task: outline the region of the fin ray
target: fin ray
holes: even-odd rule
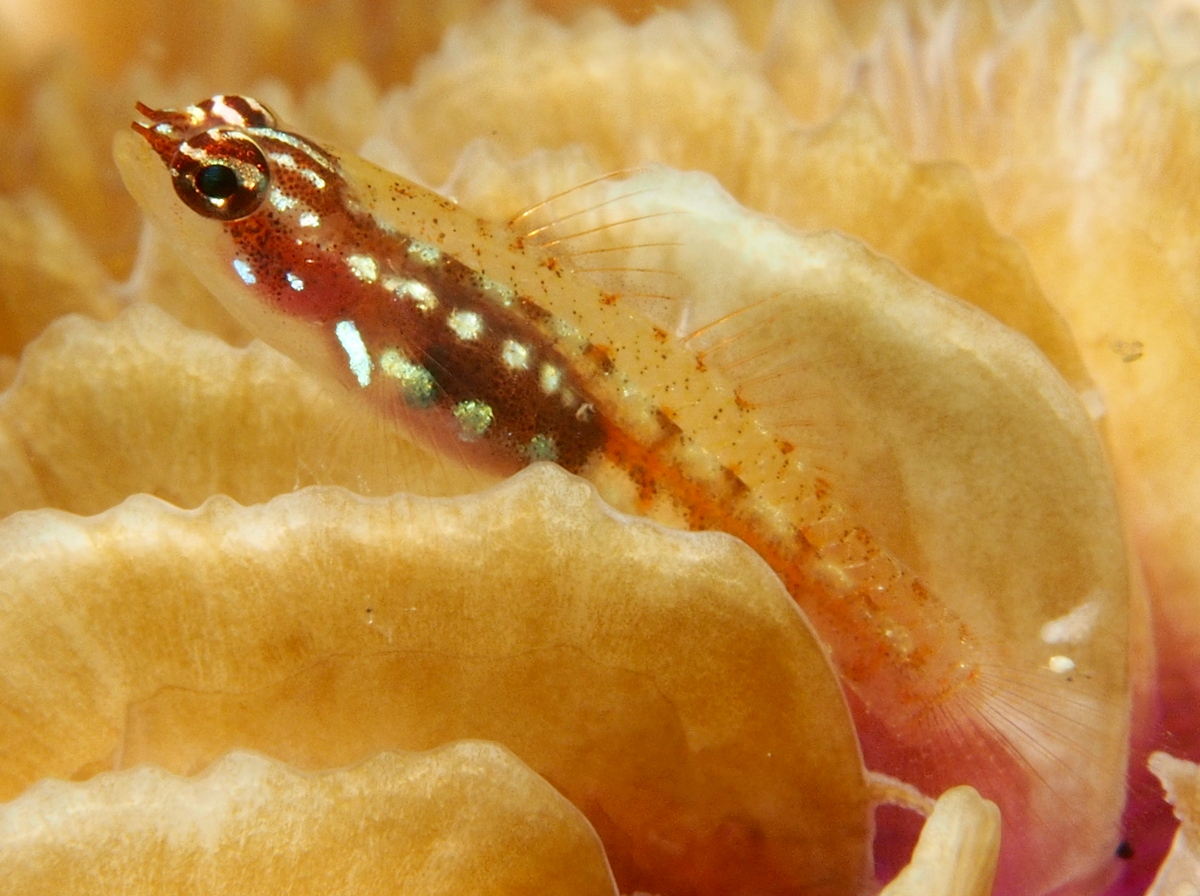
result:
[[[534,203],[509,219],[508,225],[517,238],[548,251],[569,270],[592,281],[607,294],[624,301],[659,325],[672,325],[670,307],[679,305],[683,279],[673,258],[682,245],[655,225],[683,212],[656,202],[655,190],[640,184],[636,178],[648,169],[631,168],[596,177]]]

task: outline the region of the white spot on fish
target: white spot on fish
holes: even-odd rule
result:
[[[424,313],[430,313],[440,305],[436,295],[425,284],[413,279],[397,277],[387,277],[382,280],[382,286],[400,299],[410,300]]]
[[[351,272],[359,279],[369,283],[374,282],[378,277],[378,264],[374,258],[369,255],[347,255],[346,263]]]
[[[529,368],[531,353],[527,346],[514,340],[508,339],[502,344],[501,355],[503,362],[510,368],[516,370],[525,370]]]
[[[280,211],[285,212],[295,208],[299,201],[293,197],[289,196],[275,186],[270,190],[269,197],[270,201],[273,207]]]
[[[303,280],[293,273],[287,272],[285,276],[292,289],[296,291],[302,291],[305,285]]]
[[[235,109],[227,104],[223,95],[213,97],[211,108],[211,114],[216,117],[234,126],[246,126],[247,122],[244,116]],[[199,112],[198,107],[189,107],[189,109],[195,108]]]
[[[253,285],[257,283],[257,278],[250,266],[245,260],[239,258],[233,260],[232,264],[235,271],[241,279],[246,285]]]
[[[465,400],[456,404],[453,409],[453,413],[459,425],[461,439],[465,441],[474,441],[482,437],[490,427],[494,419],[493,409],[485,402],[477,400]]]
[[[208,162],[208,157],[206,151],[196,147],[191,146],[185,143],[179,147],[178,152],[194,160],[202,162]]]
[[[351,321],[339,321],[335,327],[335,334],[337,338],[347,355],[350,369],[360,385],[365,388],[370,384],[372,371],[374,366],[357,326]]]
[[[399,382],[403,397],[410,406],[425,408],[431,406],[436,395],[436,382],[430,372],[424,367],[413,362],[396,348],[388,348],[381,353],[379,361],[382,371]]]
[[[539,385],[543,393],[548,394],[552,394],[559,389],[562,379],[562,372],[556,367],[549,364],[543,364],[539,370]]]
[[[447,316],[447,324],[450,328],[461,340],[470,341],[478,338],[483,333],[483,321],[479,313],[455,309]]]
[[[516,297],[516,291],[511,287],[484,275],[479,275],[477,282],[480,290],[506,307],[511,306]]]
[[[317,173],[309,169],[301,168],[298,173],[309,181],[316,188],[319,190],[326,188],[326,181]]]
[[[417,240],[413,240],[409,242],[408,251],[409,255],[426,265],[433,265],[438,263],[441,258],[441,251],[436,246]]]
[[[320,223],[320,216],[314,211],[308,210],[301,213],[298,218],[298,225],[304,227],[317,227]]]

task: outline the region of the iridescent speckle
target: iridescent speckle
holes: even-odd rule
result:
[[[420,281],[409,278],[390,276],[381,280],[381,285],[399,299],[412,301],[419,310],[427,314],[435,310],[440,305],[437,297],[430,288]]]
[[[292,289],[296,291],[302,291],[305,285],[303,279],[291,272],[287,272],[285,276]]]
[[[453,414],[459,424],[459,432],[462,439],[469,442],[477,440],[485,434],[494,421],[494,412],[490,405],[482,401],[472,399],[458,402],[453,409]]]
[[[283,131],[274,130],[271,134],[273,138],[298,150],[311,162],[319,165],[332,171],[332,165],[327,155],[312,144],[300,138],[296,135]]]
[[[298,215],[298,224],[302,227],[314,227],[319,226],[321,218],[315,211],[307,210]]]
[[[526,370],[530,367],[531,353],[528,347],[524,344],[508,338],[503,343],[501,349],[501,357],[506,366],[515,370]]]
[[[257,278],[250,266],[244,259],[237,258],[232,261],[233,268],[243,282],[247,285],[253,285],[257,283]]]
[[[532,437],[527,446],[523,449],[523,453],[531,462],[544,461],[554,462],[558,460],[559,454],[556,442],[553,437],[545,434],[537,434]]]
[[[280,211],[288,211],[294,208],[298,203],[297,199],[285,193],[276,187],[272,187],[269,193],[269,198],[271,205]]]
[[[548,395],[557,391],[562,381],[562,373],[560,369],[550,364],[542,364],[539,370],[539,385],[542,392]]]
[[[370,283],[375,281],[378,277],[379,270],[377,261],[371,256],[359,254],[351,254],[346,257],[346,263],[352,274],[362,281]]]
[[[478,288],[482,292],[506,307],[511,306],[516,299],[516,292],[512,287],[481,274],[476,279]]]
[[[351,321],[345,320],[337,323],[335,327],[335,335],[346,353],[351,371],[360,385],[365,388],[370,385],[372,371],[374,366],[357,326]]]
[[[469,341],[477,339],[482,333],[484,328],[482,318],[477,312],[455,309],[447,317],[447,324],[460,340]]]
[[[435,246],[418,240],[411,240],[407,250],[409,255],[425,265],[430,266],[438,263],[441,259],[441,250]]]
[[[424,367],[413,362],[396,348],[387,348],[380,354],[379,365],[384,374],[398,381],[403,398],[408,405],[421,409],[430,407],[436,398],[437,384],[431,373]]]
[[[322,190],[327,186],[325,179],[315,172],[311,170],[303,168],[299,170],[299,174],[304,177],[318,190]]]

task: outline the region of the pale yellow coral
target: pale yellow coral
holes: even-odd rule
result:
[[[1000,817],[995,805],[983,799],[970,787],[957,787],[943,794],[927,822],[914,852],[912,862],[881,892],[881,896],[986,896],[992,892],[995,859],[1000,850]]]
[[[616,891],[598,839],[577,809],[506,751],[493,744],[462,742],[425,755],[384,753],[348,770],[304,775],[266,758],[245,753],[230,753],[195,779],[180,778],[154,767],[99,775],[84,785],[46,780],[0,808],[0,884],[8,893],[55,896],[117,891],[133,896],[198,891],[213,895],[259,893],[387,895],[401,891],[422,896],[468,892],[504,896],[541,894],[615,896]]]
[[[367,501],[336,489],[308,490],[248,509],[216,498],[189,514],[142,496],[90,520],[49,513],[16,515],[3,524],[1,571],[11,590],[2,638],[10,661],[0,675],[3,741],[0,786],[9,797],[43,776],[83,777],[92,771],[146,761],[192,773],[233,747],[253,747],[308,769],[345,765],[384,749],[427,749],[467,736],[503,742],[575,802],[598,828],[622,886],[664,892],[737,890],[760,878],[802,888],[823,880],[836,892],[856,889],[867,875],[867,792],[853,733],[822,648],[764,565],[743,545],[719,534],[686,535],[615,517],[586,485],[547,465],[532,469],[495,492],[468,502]]]

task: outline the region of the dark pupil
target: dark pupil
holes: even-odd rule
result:
[[[198,190],[206,196],[212,199],[226,199],[238,191],[240,185],[238,177],[234,170],[224,165],[216,164],[211,164],[203,167],[198,171],[195,177],[195,183]]]

